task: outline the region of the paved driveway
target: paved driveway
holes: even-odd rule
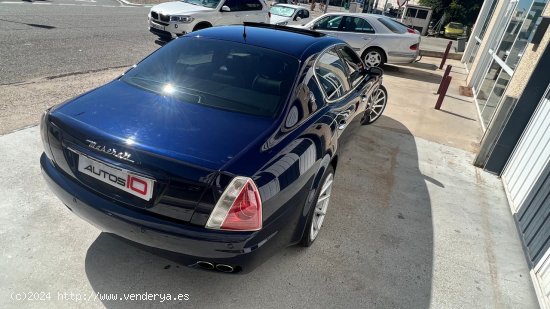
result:
[[[378,126],[362,127],[339,162],[331,207],[321,234],[313,247],[306,249],[291,247],[281,251],[253,272],[245,275],[230,275],[189,269],[178,264],[177,256],[167,257],[140,249],[109,235],[103,234],[68,211],[50,192],[41,178],[38,160],[41,150],[38,128],[34,127],[0,137],[0,196],[0,246],[3,252],[0,267],[0,307],[64,308],[87,307],[129,308],[157,306],[215,308],[297,308],[346,307],[351,308],[502,307],[529,307],[535,303],[522,254],[498,179],[486,174],[479,174],[471,164],[472,154],[412,136],[400,122],[390,117],[383,117]],[[189,294],[189,301],[121,301],[125,293]],[[12,298],[28,292],[50,292],[51,301],[17,301]],[[117,294],[118,300],[98,300],[104,294]]]

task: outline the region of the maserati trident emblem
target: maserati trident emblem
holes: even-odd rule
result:
[[[92,148],[93,149],[113,156],[120,159],[134,163],[134,161],[130,159],[131,156],[132,155],[126,152],[119,152],[114,148],[108,148],[104,146],[99,145],[94,141],[90,140],[86,140],[87,143],[88,141],[88,147]]]

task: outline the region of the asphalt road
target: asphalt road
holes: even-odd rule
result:
[[[33,2],[13,1],[0,1],[0,81],[0,85],[19,83],[33,79],[112,68],[118,68],[132,65],[159,47],[155,42],[155,36],[147,31],[146,17],[149,8],[124,5],[116,0],[54,0]]]

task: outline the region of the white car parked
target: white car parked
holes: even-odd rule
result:
[[[301,25],[306,23],[311,20],[311,15],[308,9],[305,8],[298,5],[286,4],[276,4],[271,7],[270,11],[270,23],[277,25],[292,25],[296,24]]]
[[[297,26],[297,27],[310,29],[325,33],[329,35],[337,37],[347,42],[361,57],[367,66],[380,66],[385,63],[410,63],[416,60],[419,54],[421,37],[414,30],[403,25],[385,16],[373,14],[353,13],[329,13],[319,17],[303,26]]]
[[[244,22],[258,22],[269,23],[269,12],[265,0],[182,0],[180,1],[168,2],[153,6],[149,13],[148,19],[150,31],[162,38],[167,39],[194,31],[214,26],[236,24],[241,24]]]

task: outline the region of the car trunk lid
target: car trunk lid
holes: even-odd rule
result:
[[[203,224],[215,202],[210,186],[221,168],[244,149],[267,132],[274,119],[243,114],[180,101],[168,96],[159,95],[130,85],[120,81],[114,81],[53,110],[49,118],[52,126],[50,144],[57,166],[89,188],[117,202],[180,221]],[[94,178],[78,169],[79,159],[82,155],[109,168],[119,169],[154,181],[152,197],[147,200],[131,194],[100,179]],[[194,215],[197,207],[201,209],[201,213]]]

